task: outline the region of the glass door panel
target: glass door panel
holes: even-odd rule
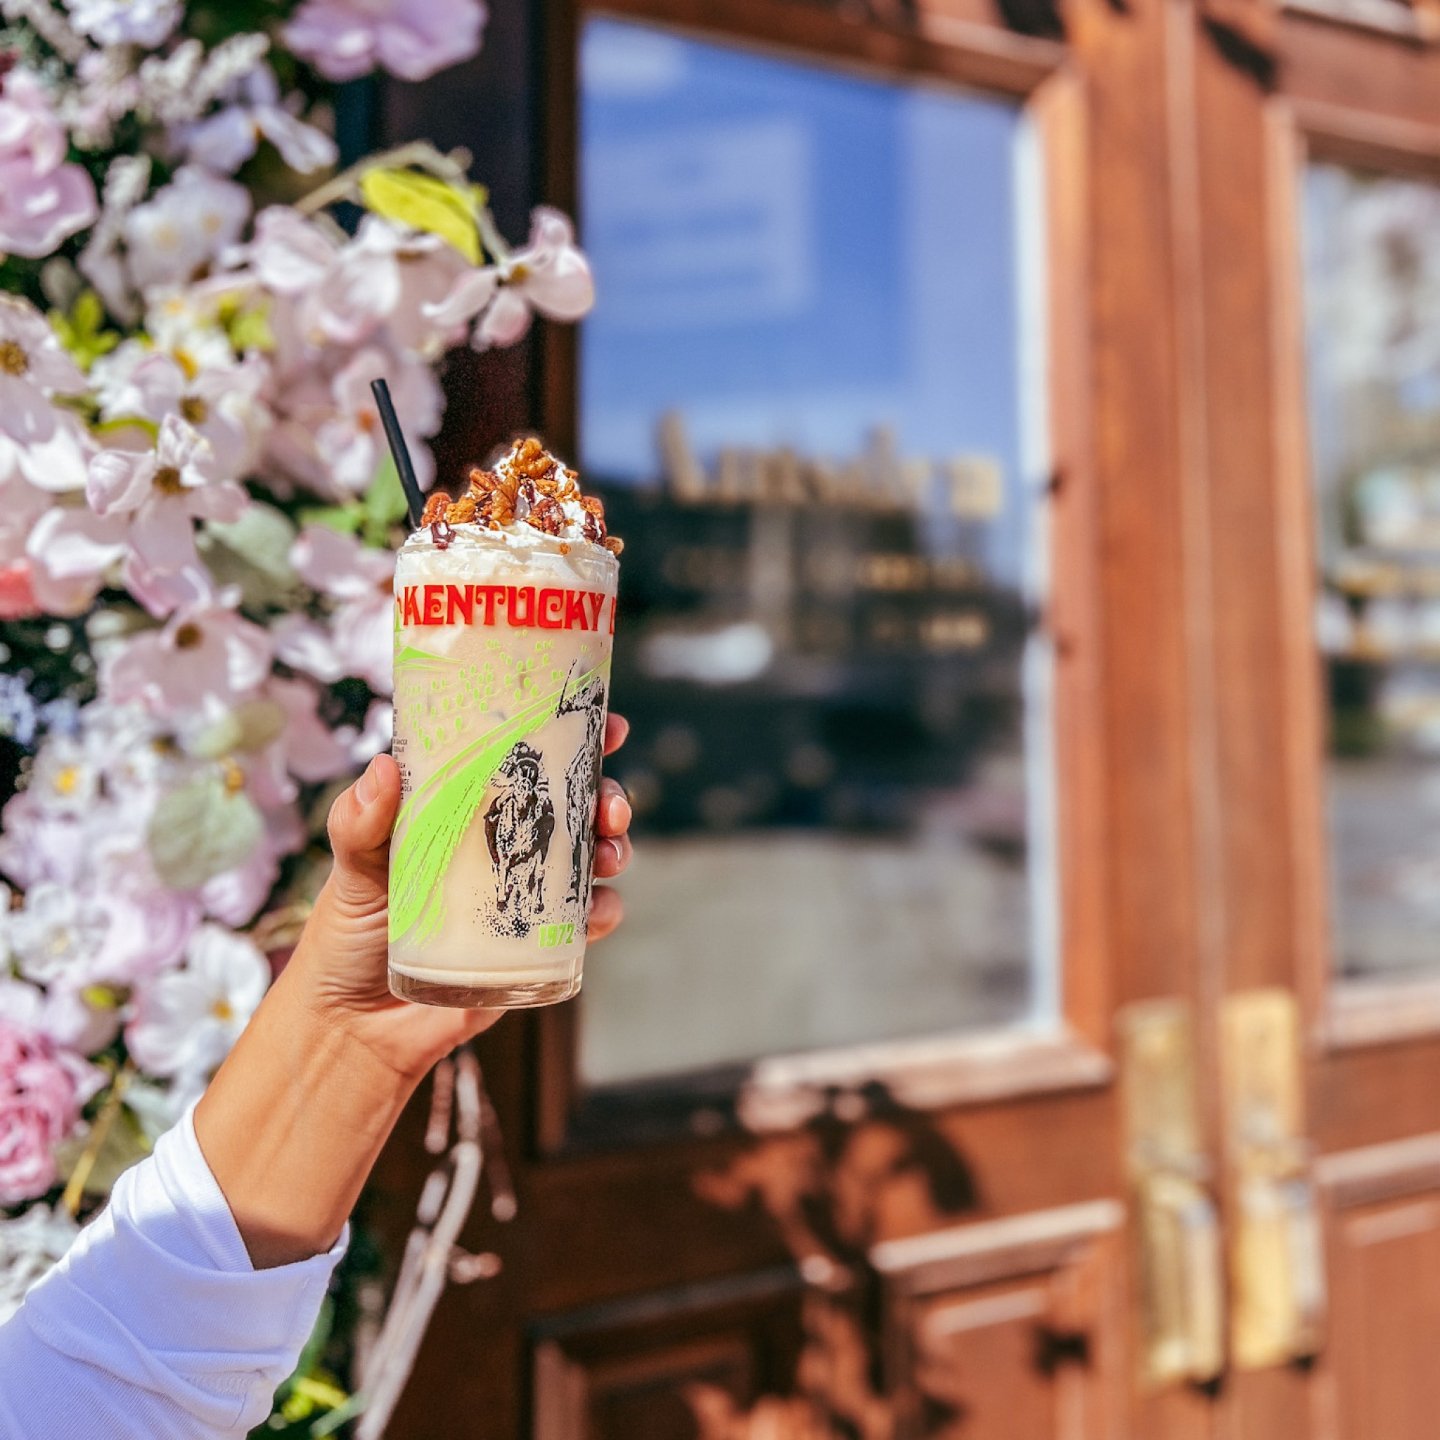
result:
[[[1034,624],[1044,581],[1044,433],[1037,162],[1029,125],[1019,105],[968,93],[881,81],[602,18],[586,23],[581,51],[582,219],[599,298],[581,334],[580,458],[626,540],[613,702],[637,727],[614,769],[635,801],[640,857],[624,883],[628,925],[587,971],[579,1057],[584,1080],[601,1085],[811,1049],[1050,1019],[1056,1003],[1047,652]]]
[[[1329,792],[1335,964],[1340,974],[1356,979],[1415,977],[1440,973],[1435,935],[1440,916],[1440,247],[1440,186],[1427,181],[1314,162],[1306,169],[1305,242],[1312,457],[1321,573],[1317,632],[1325,661],[1330,725]]]

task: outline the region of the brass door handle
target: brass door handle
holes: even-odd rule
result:
[[[1146,1368],[1149,1380],[1156,1385],[1177,1381],[1208,1382],[1223,1370],[1225,1322],[1222,1245],[1216,1208],[1207,1189],[1191,1176],[1157,1170],[1141,1180],[1137,1193],[1141,1234],[1142,1284],[1145,1304]]]
[[[1130,1006],[1120,1017],[1128,1165],[1136,1213],[1141,1278],[1144,1379],[1154,1387],[1183,1381],[1207,1383],[1221,1374],[1225,1358],[1225,1297],[1223,1248],[1217,1211],[1209,1185],[1210,1167],[1201,1143],[1195,1083],[1194,1047],[1189,1007],[1179,1000],[1156,1000]]]
[[[1230,1249],[1232,1290],[1231,1349],[1235,1364],[1243,1368],[1261,1368],[1314,1356],[1321,1346],[1327,1304],[1321,1215],[1303,1128],[1303,1095],[1298,1010],[1292,993],[1279,989],[1244,992],[1227,997],[1222,1018],[1227,1153],[1233,1214]]]

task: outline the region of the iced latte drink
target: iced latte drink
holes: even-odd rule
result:
[[[565,1000],[580,989],[592,876],[596,811],[615,613],[619,542],[607,536],[600,501],[581,494],[576,477],[532,439],[517,443],[492,471],[474,470],[464,497],[431,496],[422,525],[399,551],[395,580],[395,755],[402,777],[402,802],[392,843],[390,878],[390,987],[404,999],[456,1006],[534,1006]]]

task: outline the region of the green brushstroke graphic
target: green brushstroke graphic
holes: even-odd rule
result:
[[[396,828],[399,837],[392,852],[390,866],[389,934],[392,944],[403,937],[421,942],[437,929],[444,915],[440,889],[446,870],[480,806],[490,782],[512,747],[551,720],[567,688],[574,694],[611,668],[609,657],[600,666],[523,707],[512,716],[459,751],[413,791],[400,810]],[[413,651],[408,654],[424,660],[436,659]]]

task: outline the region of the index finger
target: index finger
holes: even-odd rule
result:
[[[606,756],[612,754],[624,744],[630,730],[630,723],[622,716],[613,713],[607,716],[603,752]]]

